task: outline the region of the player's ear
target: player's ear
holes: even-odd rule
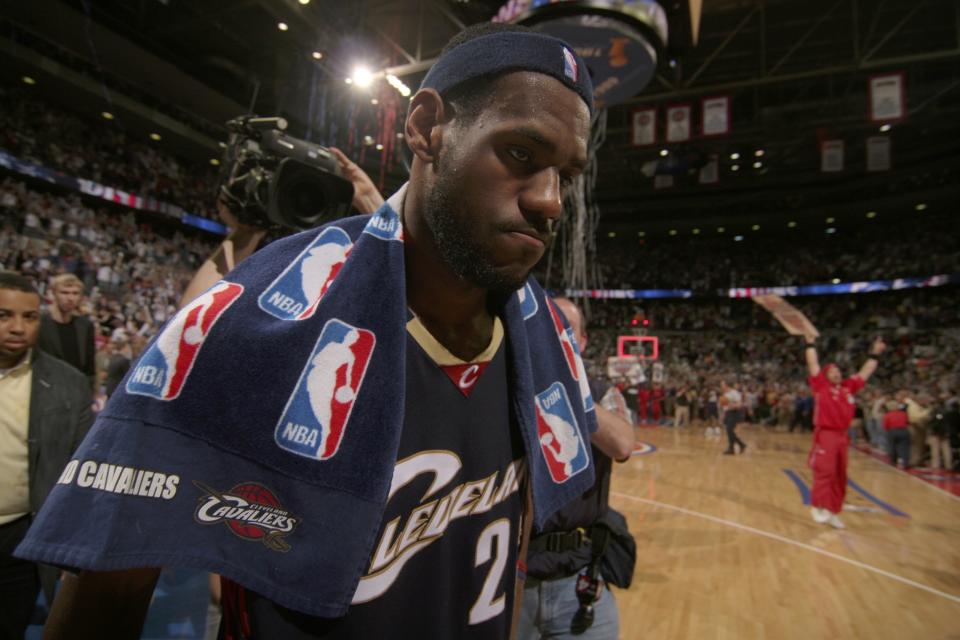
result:
[[[443,125],[448,117],[443,99],[434,89],[426,88],[419,91],[413,96],[405,125],[405,131],[407,143],[413,153],[427,164],[431,164],[437,160],[442,144]]]

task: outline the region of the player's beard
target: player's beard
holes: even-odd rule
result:
[[[456,174],[449,169],[449,163],[437,160],[437,178],[426,200],[424,216],[440,257],[456,276],[476,286],[497,294],[508,294],[523,286],[529,274],[529,270],[521,275],[515,276],[498,271],[480,242],[477,225],[471,223],[475,218],[466,214],[461,220],[454,213],[458,206],[453,196],[457,188],[455,180]]]

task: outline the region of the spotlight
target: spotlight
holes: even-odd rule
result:
[[[757,231],[760,229],[760,225],[759,224],[755,224],[751,227],[753,231]]]
[[[645,231],[639,231],[638,233],[638,237],[645,237]]]
[[[736,242],[740,242],[744,240],[744,236],[740,235],[736,235],[734,238],[735,243]]]
[[[285,22],[280,22],[276,25],[280,31],[288,31],[289,27]]]
[[[918,203],[915,207],[916,211],[923,211],[927,209],[927,205],[924,203]]]
[[[298,0],[299,4],[304,5],[305,5],[309,4],[310,0]]]
[[[840,284],[841,280],[838,278],[833,278],[831,282],[833,283],[831,284]]]
[[[883,124],[879,129],[880,132],[883,133],[889,132],[892,128],[890,124]]]
[[[669,235],[674,236],[676,236],[678,232],[677,231],[676,229],[670,229],[669,231]]]
[[[721,226],[717,228],[717,232],[720,233],[724,233],[725,231],[725,227]]]
[[[37,81],[33,78],[29,76],[23,76],[22,79],[23,82],[28,85],[35,85]]]
[[[868,219],[872,219],[876,217],[877,216],[877,212],[875,211],[870,211],[868,212],[867,212],[866,216]]]
[[[699,235],[701,231],[699,228],[695,228],[692,230],[692,234],[695,235]]]
[[[371,146],[374,144],[374,140],[372,136],[368,135],[365,135],[363,139],[363,143],[367,146]]]
[[[753,168],[758,169],[762,167],[762,162],[758,161],[753,163]]]
[[[371,104],[374,105],[378,105],[378,101],[379,102],[377,98],[372,98],[371,100]]]
[[[404,133],[402,132],[398,132],[396,135],[397,139],[403,139],[404,137]]]
[[[607,233],[608,238],[614,238],[616,237],[616,233],[611,231]]]
[[[345,79],[345,83],[349,85],[353,84],[353,79],[349,77],[348,77],[346,78]]]
[[[353,83],[362,88],[369,87],[373,81],[373,76],[369,69],[363,66],[358,66],[353,70],[352,77]]]
[[[733,160],[737,160],[740,158],[740,154],[735,152],[731,154],[730,155],[730,159]]]
[[[224,149],[228,146],[223,142],[221,140],[218,144],[220,148],[224,148]]]
[[[323,55],[320,51],[313,51],[312,54],[313,59],[318,60],[322,59]]]
[[[798,224],[794,221],[791,221],[787,223],[788,228],[795,228],[797,225]]]
[[[214,166],[219,166],[220,164],[220,160],[216,158],[211,158],[209,161],[210,164]]]
[[[766,152],[762,149],[759,149],[755,151],[755,157],[763,157],[765,153]]]
[[[828,224],[832,224],[835,222],[835,218],[833,217],[830,217],[826,218],[826,223]]]
[[[107,120],[112,120],[114,119],[114,115],[109,112],[105,111],[101,113],[102,117]]]
[[[666,149],[662,149],[660,152],[660,156],[662,157],[666,157],[669,153],[670,152]]]
[[[832,227],[828,227],[825,232],[828,234],[835,234],[836,232],[836,228]]]
[[[384,148],[382,144],[376,144],[375,149],[379,151],[382,151]]]
[[[151,140],[155,141],[159,141],[162,139],[159,133],[150,133],[149,136]]]
[[[738,171],[740,166],[735,164],[731,166],[731,171]]]

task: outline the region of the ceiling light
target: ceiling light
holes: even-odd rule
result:
[[[280,31],[288,31],[289,27],[285,22],[280,22],[276,25]]]
[[[363,66],[358,66],[353,70],[352,77],[353,83],[362,88],[370,86],[373,81],[373,76],[369,69]]]
[[[645,237],[645,231],[639,231],[638,233],[638,237]]]
[[[368,135],[364,136],[363,141],[366,146],[370,146],[374,144],[374,140],[372,136]]]
[[[403,139],[404,137],[404,133],[402,132],[398,132],[395,136],[399,139]]]
[[[828,234],[832,234],[836,233],[836,229],[834,227],[830,227],[826,229],[826,233]]]
[[[323,55],[320,51],[313,51],[312,54],[313,59],[318,60],[322,59]]]
[[[760,229],[760,225],[759,224],[755,224],[751,227],[753,231],[757,231]]]
[[[835,218],[833,217],[830,217],[826,218],[826,223],[828,224],[832,224],[835,222]]]
[[[382,144],[378,144],[375,146],[376,150],[381,151],[385,148],[384,147]]]
[[[918,203],[914,208],[918,211],[923,211],[927,209],[927,205],[924,203]]]
[[[872,219],[876,217],[877,216],[877,212],[873,211],[868,211],[870,212],[867,212],[866,216],[868,219]]]
[[[300,5],[305,5],[309,4],[310,0],[298,0]]]
[[[150,133],[149,136],[151,140],[155,141],[159,141],[162,139],[159,133]]]
[[[735,164],[731,166],[731,170],[734,171],[738,171],[740,166]]]
[[[692,230],[692,234],[697,235],[699,235],[701,230],[699,228],[695,228]]]
[[[757,157],[763,157],[765,153],[766,152],[762,149],[757,149],[754,154]]]
[[[762,162],[758,161],[753,163],[753,167],[756,169],[758,169],[762,167]]]
[[[33,78],[29,76],[23,76],[22,79],[23,82],[28,85],[35,85],[37,81]]]
[[[669,231],[669,235],[674,236],[678,233],[676,229],[670,229]]]
[[[890,124],[883,124],[879,129],[880,132],[884,133],[889,132],[892,128]]]
[[[724,233],[725,231],[725,227],[721,226],[717,228],[717,232],[720,233]]]
[[[790,228],[795,228],[797,225],[798,224],[794,221],[791,221],[786,225]]]
[[[103,118],[108,120],[112,120],[114,119],[114,115],[109,112],[105,111],[101,113],[101,114]]]
[[[378,105],[378,101],[379,102],[377,98],[372,98],[371,100],[371,104],[374,105]]]
[[[730,155],[730,159],[733,160],[737,160],[740,158],[740,154],[736,152],[735,152]]]
[[[840,284],[841,280],[838,278],[833,278],[832,280],[832,284]]]
[[[611,231],[607,233],[608,238],[614,238],[616,237],[616,233]]]
[[[210,164],[214,166],[219,166],[220,164],[220,160],[216,158],[211,158],[209,161]]]
[[[734,238],[735,243],[736,242],[739,242],[744,240],[744,236],[740,235],[736,235]]]
[[[221,141],[217,143],[221,148],[225,148],[228,146],[223,142]]]
[[[670,152],[666,149],[662,149],[660,152],[660,156],[662,157],[666,157],[669,153]]]

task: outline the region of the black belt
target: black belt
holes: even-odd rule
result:
[[[532,538],[529,544],[528,554],[537,553],[545,551],[554,552],[565,552],[579,549],[592,543],[587,531],[583,528],[578,528],[571,531],[546,533]]]

